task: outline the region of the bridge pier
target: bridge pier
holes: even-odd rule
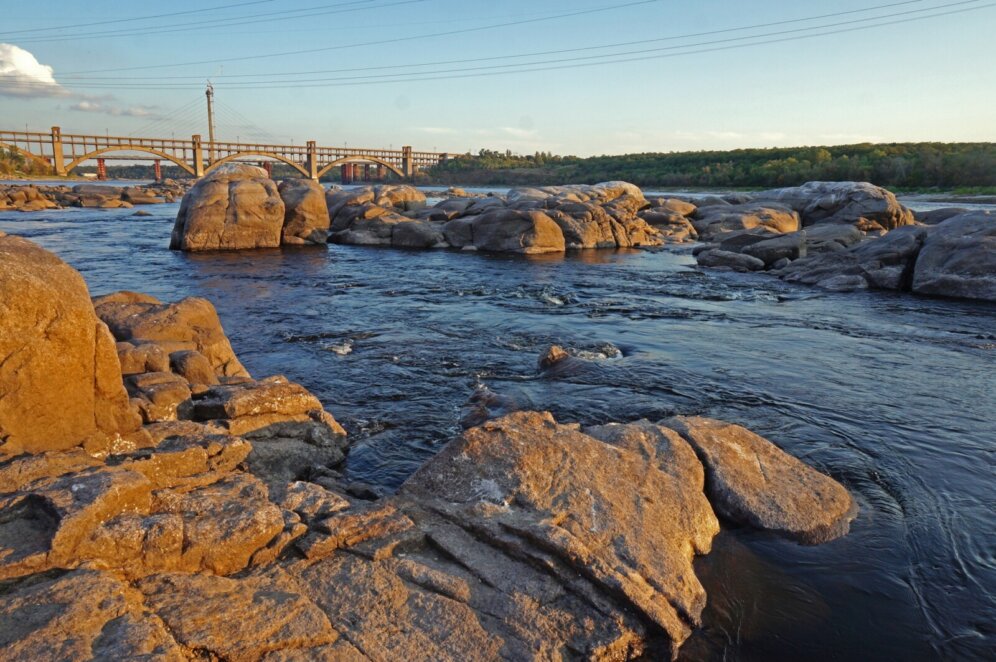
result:
[[[192,135],[193,166],[195,171],[194,174],[198,179],[204,176],[205,172],[203,153],[201,138],[199,134]]]
[[[411,146],[402,146],[402,171],[407,179],[411,180],[414,179],[415,169]]]
[[[317,181],[319,168],[318,165],[318,158],[316,141],[307,141],[307,162],[306,166],[311,179]]]
[[[156,183],[162,183],[161,159],[154,159],[154,175]]]
[[[61,128],[57,126],[53,126],[51,133],[51,140],[53,155],[52,163],[54,168],[54,171],[57,176],[67,176],[67,171],[65,165],[63,145],[61,135]]]
[[[101,158],[97,158],[97,179],[102,181],[107,180],[107,172],[105,159]]]
[[[378,181],[384,181],[387,175],[387,171],[385,166],[381,164],[377,164],[377,172],[376,176]]]

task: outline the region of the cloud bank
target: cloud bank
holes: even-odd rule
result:
[[[65,96],[70,93],[54,79],[54,69],[50,66],[41,64],[32,53],[12,44],[0,43],[0,95],[22,97],[48,97]]]

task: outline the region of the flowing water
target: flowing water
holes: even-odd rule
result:
[[[824,546],[805,547],[726,525],[711,554],[696,563],[709,595],[704,627],[683,647],[683,660],[986,659],[996,650],[996,461],[996,306],[875,292],[836,294],[790,285],[769,277],[698,271],[686,252],[600,251],[535,259],[446,251],[413,252],[346,246],[190,256],[166,250],[177,204],[148,207],[152,217],[134,217],[131,210],[0,213],[0,230],[28,237],[58,254],[84,274],[94,294],[129,288],[169,300],[198,295],[215,302],[238,356],[255,376],[283,373],[314,391],[348,429],[355,443],[348,460],[349,475],[390,492],[457,432],[461,408],[476,388],[487,388],[523,407],[552,410],[559,420],[589,424],[686,414],[703,414],[746,425],[848,486],[862,508],[849,536]],[[588,359],[581,368],[552,378],[536,373],[538,353],[554,341]]]

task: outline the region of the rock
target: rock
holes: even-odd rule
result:
[[[847,275],[841,274],[820,280],[814,284],[821,289],[837,292],[849,292],[869,289],[869,284],[865,277],[857,274]]]
[[[121,379],[121,372],[113,337],[94,313],[85,282],[80,275],[54,255],[21,238],[5,235],[0,240],[0,341],[0,455],[66,449],[84,443],[103,443],[136,431],[142,421],[129,403]]]
[[[217,376],[238,377],[250,377],[248,373],[236,357],[222,327],[214,306],[205,299],[190,297],[174,304],[163,304],[151,297],[124,292],[95,298],[94,303],[97,314],[108,326],[118,341],[136,342],[140,340],[154,342],[169,352],[195,350],[208,358]]]
[[[798,231],[801,227],[799,215],[794,211],[782,205],[770,203],[750,203],[742,205],[731,205],[725,203],[721,205],[698,206],[692,225],[704,240],[726,232],[763,227],[777,233],[788,233]]]
[[[201,179],[184,195],[172,234],[170,249],[187,251],[230,250],[279,247],[284,223],[285,208],[275,184],[261,167],[238,164],[226,164],[216,169]]]
[[[181,413],[183,418],[188,418],[192,406],[190,402],[192,394],[187,380],[171,372],[155,372],[129,376],[126,381],[129,392],[138,402],[138,407],[145,423],[176,420]]]
[[[972,212],[972,210],[967,208],[951,207],[946,207],[923,212],[913,211],[914,219],[919,223],[930,225],[936,225],[952,217]]]
[[[814,284],[839,276],[858,276],[870,286],[879,289],[900,290],[907,289],[912,275],[913,265],[927,232],[923,226],[910,226],[896,229],[881,237],[866,240],[844,251],[826,252],[808,256],[795,261],[778,274],[786,281]],[[856,278],[831,281],[833,287],[845,286],[849,289],[863,289]]]
[[[708,418],[678,416],[662,423],[678,432],[693,448],[706,469],[706,492],[710,501],[719,514],[735,522],[774,532],[806,544],[818,544],[845,535],[857,512],[857,507],[846,490],[837,482],[809,467],[765,439],[742,427]]]
[[[699,621],[706,597],[691,565],[694,555],[708,552],[719,526],[702,492],[702,467],[679,435],[644,422],[622,430],[594,429],[583,435],[575,426],[558,425],[549,413],[518,412],[468,431],[452,442],[404,484],[399,496],[429,511],[439,513],[490,546],[519,559],[531,559],[578,595],[591,595],[591,591],[614,596],[618,605],[666,632],[675,650]],[[563,627],[559,636],[581,636],[567,645],[583,657],[593,656],[598,647],[642,638],[615,607],[600,619],[607,628],[596,634]],[[463,564],[487,577],[499,566],[494,560],[489,564],[474,545],[446,543],[446,527],[429,534]],[[532,592],[535,585],[523,574],[518,590],[543,604],[553,603]],[[583,617],[584,609],[564,618],[566,622]]]
[[[769,269],[776,262],[782,259],[794,260],[805,256],[807,248],[805,232],[796,232],[764,240],[747,246],[743,249],[743,253],[760,259]]]
[[[539,367],[541,370],[549,368],[556,364],[571,357],[564,349],[557,345],[551,345],[541,356],[538,362]]]
[[[151,505],[151,483],[143,474],[125,469],[93,467],[52,479],[44,479],[26,486],[23,491],[0,498],[0,509],[4,514],[2,545],[0,552],[0,579],[21,576],[53,567],[73,568],[83,560],[79,549],[91,532],[107,520],[125,512],[149,513]]]
[[[688,201],[677,198],[665,198],[659,198],[649,199],[648,202],[654,210],[670,212],[677,214],[684,217],[692,217],[697,209],[696,205]]]
[[[996,301],[996,218],[987,212],[975,212],[950,218],[933,227],[927,234],[922,248],[916,261],[912,281],[912,289],[915,293],[992,301]]]
[[[45,661],[68,660],[153,660],[164,662],[182,662],[188,658],[185,650],[177,644],[159,617],[145,610],[141,593],[107,573],[87,570],[78,570],[60,577],[26,584],[0,595],[0,657],[6,660]]]
[[[151,342],[135,344],[128,342],[116,342],[116,349],[121,368],[122,375],[132,375],[147,372],[167,372],[170,368],[170,359],[166,352],[157,344]]]
[[[853,225],[840,223],[824,223],[811,226],[805,230],[807,254],[826,252],[837,252],[850,247],[860,242],[864,237],[863,233]]]
[[[824,222],[859,224],[868,229],[878,228],[888,230],[911,224],[913,220],[913,213],[902,205],[890,191],[866,182],[809,182],[801,186],[770,190],[756,194],[755,198],[760,201],[776,201],[789,206],[801,214],[805,227]]]
[[[187,383],[194,385],[215,385],[219,384],[218,378],[210,361],[200,352],[193,350],[183,350],[169,354],[169,368],[175,373],[185,379]]]
[[[777,233],[764,226],[758,226],[747,230],[738,230],[722,233],[712,237],[713,245],[703,245],[702,250],[713,248],[724,251],[736,253],[742,253],[748,246],[781,236]],[[693,252],[697,255],[702,251]]]
[[[283,649],[297,649],[333,643],[338,637],[327,616],[305,595],[294,581],[278,568],[253,572],[239,579],[181,574],[168,574],[147,578],[138,584],[150,607],[160,616],[176,639],[189,649],[207,653],[213,659],[230,660],[234,662],[257,660],[266,652]]]
[[[282,244],[326,244],[330,221],[324,188],[316,181],[308,179],[288,179],[282,181],[277,189],[284,204],[285,212],[282,231]]]
[[[472,226],[473,244],[478,250],[509,253],[534,254],[566,251],[564,235],[559,226],[544,213],[537,211],[496,210],[482,214],[474,221]]]
[[[442,229],[441,225],[424,221],[413,221],[398,223],[393,229],[391,237],[391,246],[402,248],[421,249],[439,247],[448,247]]]
[[[739,272],[756,271],[764,269],[765,263],[758,258],[747,255],[714,249],[697,254],[696,258],[699,266],[718,268],[728,268]]]

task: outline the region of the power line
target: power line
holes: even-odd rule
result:
[[[192,14],[203,13],[225,9],[270,3],[276,0],[254,0],[247,2],[242,2],[206,8],[138,17],[95,22],[60,26],[9,31],[0,33],[3,37],[20,34],[63,30],[65,29],[96,26],[129,22],[134,22]]]
[[[120,30],[101,33],[89,33],[22,39],[19,43],[30,43],[71,41],[83,38],[96,38],[105,39],[121,37],[130,37],[181,32],[187,33],[193,30],[216,30],[220,27],[224,27],[260,23],[268,23],[327,15],[386,8],[403,5],[421,3],[429,0],[401,0],[380,5],[356,7],[352,5],[363,5],[377,0],[353,0],[348,2],[325,5],[323,11],[311,11],[320,7],[258,14],[233,20],[229,18],[175,24],[140,30]],[[312,13],[300,13],[309,11]]]
[[[318,52],[325,52],[365,46],[404,42],[422,39],[468,33],[560,19],[661,2],[663,0],[636,0],[628,2],[560,14],[543,18],[526,19],[469,28],[369,42],[283,52],[251,55],[232,58],[225,58],[169,64],[145,65],[73,72],[64,75],[84,74],[167,68],[198,65],[223,63],[299,55],[311,55]]]
[[[797,23],[813,21],[859,13],[863,13],[912,4],[920,4],[925,0],[905,0],[866,8],[730,28],[656,38],[636,40],[609,44],[497,56],[415,63],[291,72],[214,75],[213,79],[255,78],[267,75],[279,75],[283,77],[316,74],[367,71],[401,68],[411,68],[480,62],[590,51],[648,43],[678,40]],[[70,74],[64,74],[59,77],[63,79],[102,81],[147,80],[147,76],[130,76],[108,77],[74,76]],[[198,79],[202,76],[186,75],[156,76],[161,80],[176,80]],[[918,11],[926,11],[952,5],[943,5]],[[966,0],[965,4],[982,0]],[[897,14],[887,14],[882,17],[893,16]]]
[[[542,71],[569,69],[591,66],[622,63],[709,52],[769,44],[867,29],[934,18],[992,7],[995,3],[935,13],[930,15],[887,21],[883,19],[979,2],[981,0],[965,0],[922,10],[899,12],[870,18],[748,36],[687,44],[671,47],[648,49],[594,56],[481,67],[387,75],[378,77],[371,76],[328,78],[325,85],[301,84],[307,81],[267,81],[241,82],[237,85],[251,85],[255,89],[289,89],[307,87],[334,87],[352,85],[366,85],[391,82],[415,82]],[[726,44],[735,41],[755,40],[767,37],[791,34],[799,32],[810,32],[786,38],[731,45],[701,50],[666,53],[660,52]],[[880,21],[871,24],[824,32],[811,32],[841,25],[850,25],[870,21]],[[152,88],[173,89],[191,89],[181,84],[164,87],[152,84]],[[494,69],[518,67],[507,71],[481,71]],[[628,55],[635,55],[639,57],[624,58]],[[381,80],[392,76],[394,80]],[[541,66],[553,64],[558,66]],[[590,62],[597,59],[602,61]]]

